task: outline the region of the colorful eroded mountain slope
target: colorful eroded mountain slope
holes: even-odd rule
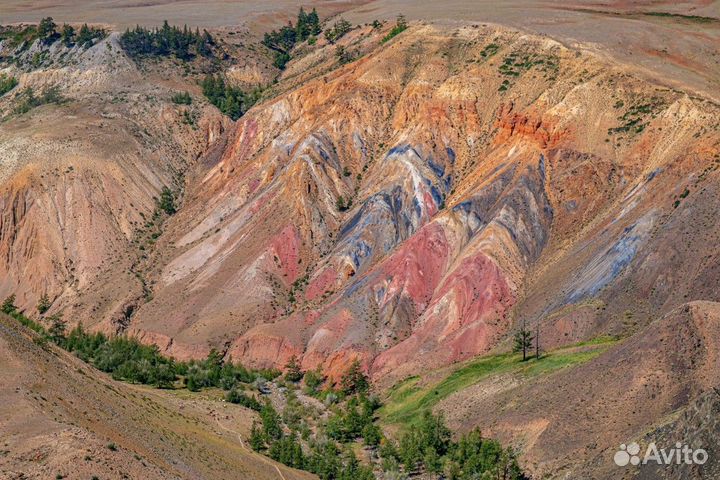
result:
[[[190,182],[183,207],[159,242],[162,260],[153,300],[137,309],[129,331],[157,343],[176,357],[201,356],[215,346],[255,366],[282,366],[293,353],[302,357],[304,369],[322,366],[327,372],[341,372],[350,357],[360,356],[376,380],[398,378],[422,368],[437,367],[488,352],[503,342],[518,320],[540,324],[547,348],[605,333],[630,333],[640,324],[678,304],[678,289],[697,289],[718,280],[718,272],[709,266],[699,275],[674,276],[676,263],[711,255],[708,239],[717,237],[717,224],[707,214],[717,202],[715,172],[718,165],[718,106],[707,100],[639,80],[613,65],[550,40],[503,29],[417,25],[385,45],[369,27],[354,31],[343,43],[361,58],[337,69],[333,46],[317,51],[286,72],[288,85],[299,70],[310,79],[284,91],[243,116],[221,147],[208,154]],[[671,238],[699,214],[703,232],[688,232],[680,247]]]

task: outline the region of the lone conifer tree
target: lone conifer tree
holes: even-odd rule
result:
[[[292,382],[296,382],[300,381],[303,377],[303,373],[295,355],[292,355],[285,367],[286,369],[285,380]]]
[[[525,321],[522,327],[515,335],[514,338],[514,345],[513,352],[522,352],[523,357],[522,360],[525,361],[527,360],[527,354],[528,350],[532,347],[533,337],[532,333],[526,329]]]

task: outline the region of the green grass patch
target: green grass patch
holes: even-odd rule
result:
[[[520,354],[503,354],[488,356],[472,360],[459,368],[438,383],[431,385],[419,385],[420,377],[409,377],[392,388],[384,405],[379,411],[381,420],[389,424],[401,424],[406,427],[414,425],[421,419],[424,412],[429,411],[442,400],[489,377],[504,374],[519,375],[528,378],[549,374],[559,370],[584,363],[598,356],[618,341],[615,337],[603,336],[592,340],[546,353],[538,360],[532,358],[522,363]]]

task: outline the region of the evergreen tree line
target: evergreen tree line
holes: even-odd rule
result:
[[[66,324],[59,315],[50,316],[45,321],[51,325],[47,329],[41,324],[29,318],[16,308],[14,295],[7,298],[0,306],[0,311],[12,316],[24,325],[39,333],[43,339],[49,340],[118,380],[155,386],[159,388],[186,388],[192,391],[197,391],[203,388],[218,387],[231,392],[241,383],[251,383],[259,379],[271,380],[281,374],[277,370],[250,370],[238,363],[224,360],[219,352],[213,349],[205,359],[180,362],[161,354],[156,345],[144,345],[134,338],[123,336],[109,337],[102,333],[88,333],[81,324],[66,334]],[[38,305],[38,311],[47,311],[47,300],[43,296]],[[180,378],[182,383],[178,385]]]
[[[229,85],[221,75],[207,75],[203,80],[201,84],[204,94],[210,103],[214,105],[233,120],[237,120],[253,105],[258,101],[262,94],[262,88],[258,87],[249,92],[244,92],[240,88]]]
[[[277,68],[283,69],[290,59],[290,52],[295,45],[321,33],[320,19],[315,9],[310,13],[306,13],[301,6],[298,15],[297,22],[294,26],[291,20],[287,25],[277,30],[265,33],[262,42],[266,47],[274,51],[275,56],[274,63]]]
[[[58,32],[57,26],[52,17],[47,17],[42,19],[37,28],[37,37],[47,44],[51,44],[60,39],[64,45],[69,48],[78,45],[87,48],[91,47],[95,41],[105,38],[107,33],[104,29],[96,27],[90,27],[85,23],[76,31],[74,27],[65,23]]]
[[[127,29],[120,37],[121,46],[131,57],[152,56],[174,56],[183,60],[189,60],[197,56],[208,57],[212,56],[212,47],[216,44],[211,35],[205,29],[201,34],[198,28],[194,32],[185,25],[182,29],[175,26],[170,26],[166,20],[161,28],[147,29],[138,25],[133,29]]]
[[[335,385],[330,385],[320,371],[303,372],[296,358],[292,357],[286,366],[284,380],[289,387],[287,404],[282,416],[267,398],[263,403],[253,395],[242,392],[243,384],[255,383],[262,392],[262,382],[277,379],[279,371],[252,371],[224,359],[215,349],[202,361],[178,362],[163,356],[156,346],[142,345],[137,339],[120,336],[109,338],[101,333],[87,333],[80,324],[66,336],[64,322],[58,314],[45,319],[51,324],[48,329],[18,311],[12,295],[0,305],[0,309],[40,334],[42,339],[52,341],[103,371],[110,373],[115,379],[152,385],[161,388],[175,388],[179,376],[184,379],[183,386],[192,391],[210,387],[227,389],[226,400],[259,411],[260,421],[253,422],[249,442],[252,448],[285,465],[314,473],[322,480],[370,480],[375,478],[372,467],[360,464],[351,446],[360,440],[368,448],[378,448],[382,470],[392,477],[422,474],[440,475],[449,480],[495,479],[500,480],[526,480],[513,451],[494,440],[483,437],[479,430],[474,430],[455,441],[442,416],[426,412],[417,424],[407,426],[397,440],[385,437],[377,422],[377,411],[381,404],[377,398],[369,394],[369,381],[357,360],[353,362]],[[296,399],[292,386],[305,382],[305,391],[330,405],[327,419],[319,423],[314,434],[307,425],[311,415]]]

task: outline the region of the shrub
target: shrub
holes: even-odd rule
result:
[[[233,388],[227,393],[226,398],[227,401],[234,404],[238,404],[247,408],[260,412],[262,409],[262,405],[258,402],[256,398],[251,396],[246,395],[242,392],[235,388]]]
[[[349,22],[342,18],[338,19],[332,27],[325,30],[324,35],[331,44],[336,42],[352,29],[352,25]]]
[[[14,303],[16,297],[13,293],[5,299],[0,307],[1,311],[6,314],[11,315],[17,311],[17,308]]]
[[[320,370],[309,371],[304,374],[304,382],[307,388],[306,389],[307,393],[311,395],[317,395],[319,389],[322,385],[324,383],[325,379]]]
[[[0,96],[1,96],[10,91],[17,86],[18,82],[16,78],[12,76],[9,76],[5,74],[0,74]]]
[[[43,294],[40,298],[37,305],[37,310],[41,315],[45,313],[50,309],[51,303],[47,294]]]
[[[336,47],[336,51],[335,54],[338,59],[339,63],[342,65],[352,62],[354,59],[354,55],[348,51],[345,47],[340,45]]]
[[[176,104],[186,105],[190,105],[192,102],[192,98],[189,93],[186,91],[185,92],[179,93],[176,94],[171,97],[172,102]]]
[[[177,211],[175,205],[175,197],[172,191],[167,187],[163,187],[160,194],[160,197],[157,201],[157,205],[158,209],[164,212],[169,215],[173,215]]]
[[[408,26],[404,15],[400,14],[397,18],[396,24],[391,30],[381,41],[381,43],[385,43],[401,33],[406,30]]]

